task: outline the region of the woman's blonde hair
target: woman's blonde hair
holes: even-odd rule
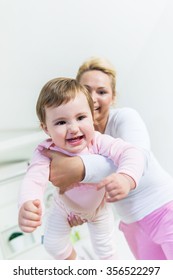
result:
[[[95,70],[100,71],[106,74],[110,77],[111,82],[111,86],[113,94],[113,97],[117,96],[116,95],[116,72],[112,64],[107,60],[103,58],[95,57],[91,57],[91,58],[85,61],[84,62],[79,68],[77,74],[76,79],[79,83],[80,81],[82,76],[85,72]]]
[[[88,91],[85,87],[81,85],[74,79],[73,79],[61,77],[60,78],[56,78],[49,81],[44,85],[39,95],[36,106],[36,112],[40,122],[45,124],[46,120],[45,107],[56,107],[62,105],[60,104],[65,104],[72,100],[76,97],[76,95],[82,92],[85,95],[89,105],[93,117],[94,113],[93,101],[91,97],[91,96]],[[82,108],[82,103],[81,106]]]

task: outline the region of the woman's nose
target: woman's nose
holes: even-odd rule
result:
[[[96,96],[97,98],[96,92],[93,91],[91,94],[91,96],[93,100],[93,102],[96,102],[97,100]]]

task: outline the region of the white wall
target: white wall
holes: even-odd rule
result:
[[[72,0],[0,0],[0,34],[1,38],[0,51],[0,81],[1,85],[0,100],[0,131],[7,129],[17,129],[38,127],[38,123],[35,113],[35,103],[41,87],[50,79],[57,76],[69,76],[74,77],[79,65],[87,58],[94,55],[106,57],[116,66],[118,78],[118,100],[119,106],[130,106],[137,109],[147,124],[151,137],[154,152],[169,172],[173,173],[172,161],[173,149],[173,134],[172,121],[173,117],[172,106],[172,99],[173,84],[172,80],[173,66],[173,16],[173,5],[171,0]]]

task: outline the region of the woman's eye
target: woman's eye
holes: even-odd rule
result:
[[[106,91],[102,91],[104,90],[97,92],[101,95],[107,94],[106,93]]]

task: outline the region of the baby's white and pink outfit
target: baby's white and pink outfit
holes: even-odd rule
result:
[[[67,216],[72,213],[79,216],[84,219],[87,219],[92,242],[95,252],[99,259],[117,259],[116,244],[116,239],[114,221],[114,217],[109,204],[105,202],[105,189],[97,190],[95,184],[82,183],[74,184],[74,188],[70,189],[65,194],[60,195],[57,188],[55,189],[53,201],[47,220],[44,237],[44,244],[48,252],[56,259],[65,259],[72,253],[72,245],[70,239],[70,233],[71,229],[68,223]],[[144,169],[144,157],[141,151],[130,144],[120,139],[115,139],[107,135],[103,135],[96,131],[91,145],[81,152],[82,155],[97,154],[107,157],[112,160],[114,164],[114,168],[113,172],[120,173],[124,173],[132,177],[136,183],[138,185]],[[49,170],[50,160],[42,155],[39,150],[43,147],[54,150],[60,151],[74,157],[74,154],[70,154],[54,145],[50,138],[39,145],[35,152],[20,190],[19,205],[20,206],[25,202],[29,200],[39,199],[43,202],[43,197],[49,178]],[[99,169],[99,165],[93,167]]]

